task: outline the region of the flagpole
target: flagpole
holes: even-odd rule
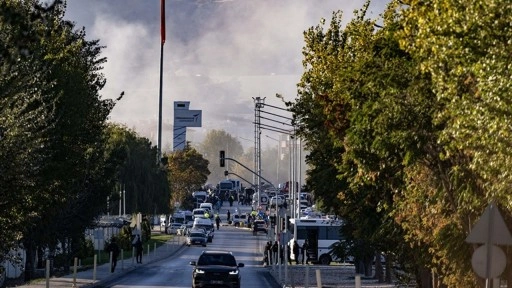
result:
[[[165,39],[165,0],[161,0],[161,38],[160,61],[160,71],[159,94],[159,107],[158,128],[157,161],[157,163],[161,163],[162,153],[162,104],[163,98],[162,94],[163,88],[163,55]]]

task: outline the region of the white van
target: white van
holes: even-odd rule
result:
[[[212,241],[214,237],[214,227],[213,223],[210,219],[206,218],[196,218],[195,217],[194,222],[192,229],[197,228],[201,229],[205,229],[208,237],[208,242],[212,242]]]
[[[204,218],[205,216],[205,214],[206,210],[202,208],[197,208],[192,211],[192,212],[194,220],[198,218]]]
[[[208,209],[208,213],[211,215],[213,215],[213,204],[211,203],[201,203],[199,208],[204,209]]]

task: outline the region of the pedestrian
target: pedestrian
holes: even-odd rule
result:
[[[293,248],[293,252],[296,264],[298,265],[299,263],[300,247],[298,243],[296,242],[298,241],[294,241]]]
[[[272,258],[275,262],[275,264],[278,264],[278,252],[279,248],[278,243],[276,240],[272,246]]]
[[[229,223],[231,216],[230,210],[227,210],[227,220],[229,224],[230,222]]]
[[[136,235],[137,238],[134,245],[136,252],[136,261],[141,264],[142,262],[143,247],[142,242],[140,238],[140,235]]]
[[[308,256],[309,243],[307,238],[303,243],[302,248],[302,252],[301,250],[302,258],[302,264],[304,264],[304,260],[305,256]],[[309,261],[309,257],[306,257],[306,263],[307,265]]]
[[[116,238],[112,236],[110,244],[108,245],[106,250],[110,253],[112,258],[111,269],[111,273],[114,273],[117,263],[117,260],[120,253],[120,249],[117,243],[116,242]]]
[[[220,222],[221,221],[219,216],[217,213],[215,217],[216,227],[217,225],[217,230],[219,230]]]
[[[265,255],[264,256],[264,261],[268,267],[272,262],[271,257],[271,253],[272,245],[271,241],[268,241],[265,247],[264,251]]]

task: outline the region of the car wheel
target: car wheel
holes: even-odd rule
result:
[[[331,261],[331,257],[328,255],[322,255],[319,260],[320,264],[325,265],[329,265]]]
[[[201,246],[206,247],[207,247],[207,244],[204,244]]]

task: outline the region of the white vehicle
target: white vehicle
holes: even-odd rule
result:
[[[195,221],[196,218],[204,218],[205,216],[206,210],[202,208],[197,208],[192,211],[192,213]]]
[[[194,208],[199,208],[200,203],[201,203],[205,202],[208,196],[208,193],[205,191],[196,191],[192,193],[192,195],[194,199],[195,204]]]
[[[168,228],[171,223],[185,223],[185,215],[183,211],[177,211],[179,212],[175,212],[172,216],[169,217]]]
[[[300,218],[301,219],[292,218],[290,221],[289,231],[294,231],[295,225],[297,229],[297,239],[295,239],[301,248],[306,239],[308,239],[309,245],[308,253],[310,261],[324,265],[329,265],[333,260],[333,259],[329,252],[332,249],[328,248],[333,244],[342,240],[343,238],[340,233],[340,229],[343,223],[342,221],[338,220],[322,218],[318,219]],[[294,239],[291,239],[289,243],[292,248]],[[295,260],[294,253],[290,257]]]
[[[213,215],[213,204],[211,203],[207,203],[208,202],[204,203],[201,203],[199,208],[204,209],[208,209],[209,214]]]
[[[195,217],[194,222],[192,229],[197,229],[195,228],[201,229],[205,229],[206,233],[208,237],[208,242],[212,242],[212,241],[214,237],[214,226],[212,221],[208,218],[196,218]]]
[[[245,214],[234,214],[232,218],[233,218],[232,223],[233,226],[238,227],[243,226],[247,227],[248,223],[247,215]]]
[[[181,223],[173,223],[169,225],[167,232],[169,234],[176,234],[178,233],[178,229],[180,229],[182,225],[185,225]]]
[[[230,180],[233,184],[233,191],[234,189],[236,193],[242,192],[241,191],[241,184],[240,180],[230,179]]]
[[[284,196],[278,195],[277,195],[270,198],[269,202],[271,206],[275,206],[277,203],[277,206],[283,205],[285,200]]]
[[[308,201],[306,200],[300,200],[299,205],[301,210],[308,208],[310,206]]]

